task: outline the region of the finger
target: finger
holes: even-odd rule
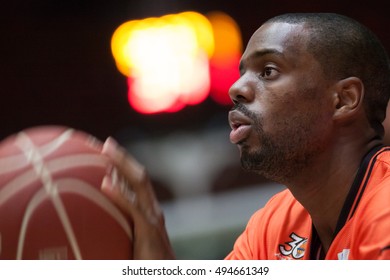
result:
[[[102,182],[101,189],[104,194],[109,197],[111,201],[115,203],[122,211],[130,217],[133,223],[137,225],[137,230],[141,230],[152,225],[155,226],[160,224],[164,224],[164,217],[159,205],[156,200],[146,195],[139,196],[128,186],[121,187],[118,182],[114,184],[112,177],[110,175],[106,175]]]
[[[107,196],[125,213],[133,217],[136,212],[135,205],[136,196],[134,192],[132,196],[125,196],[117,186],[113,184],[112,179],[109,175],[106,175],[103,180],[101,185],[101,189],[103,193]]]
[[[140,164],[123,149],[117,144],[115,140],[110,137],[104,142],[102,153],[109,157],[114,165],[110,169],[106,177],[103,181],[102,190],[111,197],[118,206],[126,212],[131,214],[135,220],[143,216],[144,216],[151,220],[154,220],[161,215],[161,209],[160,209],[151,184],[144,167]]]
[[[120,175],[118,180],[126,182],[125,186],[130,186],[133,191],[137,193],[138,199],[143,201],[140,207],[147,208],[151,208],[157,210],[156,212],[161,212],[155,207],[155,203],[156,197],[153,188],[145,168],[135,159],[129,154],[121,147],[117,143],[113,138],[109,137],[104,143],[102,153],[109,157],[116,168],[117,168]],[[115,168],[111,170],[111,176],[116,176],[116,173],[112,173],[115,171]],[[114,180],[113,185],[117,184]]]
[[[128,182],[133,188],[137,188],[144,187],[146,178],[145,169],[139,162],[130,155],[122,148],[118,144],[112,137],[108,137],[103,146],[102,153],[110,158],[115,166],[118,168],[119,173],[124,174]]]

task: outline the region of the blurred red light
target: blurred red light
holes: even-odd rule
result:
[[[230,98],[228,92],[230,88],[233,84],[239,77],[239,71],[238,69],[239,65],[240,57],[237,53],[237,55],[223,61],[223,63],[220,61],[216,61],[212,59],[210,65],[211,90],[210,94],[213,100],[222,105],[231,105],[232,103]]]

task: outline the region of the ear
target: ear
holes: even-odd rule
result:
[[[364,91],[364,86],[362,82],[359,78],[355,77],[351,77],[338,81],[335,86],[334,101],[334,110],[335,108],[333,119],[342,121],[350,119],[357,115],[357,113],[361,111],[363,103]]]

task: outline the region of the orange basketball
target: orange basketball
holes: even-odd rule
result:
[[[100,154],[102,143],[92,136],[84,132],[61,126],[40,126],[30,128],[8,137],[0,143],[0,259],[132,259],[132,234],[131,225],[124,215],[100,190],[101,183],[109,164],[108,159]]]

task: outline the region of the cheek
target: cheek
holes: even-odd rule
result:
[[[262,129],[268,134],[272,134],[275,132],[282,131],[289,127],[294,126],[295,121],[299,119],[297,115],[303,110],[299,108],[288,98],[280,100],[276,98],[271,99],[267,100],[267,106],[261,106],[262,111],[257,113],[257,115],[261,116],[260,121],[261,119]]]
[[[293,137],[295,133],[301,136],[310,131],[314,131],[318,125],[320,126],[329,119],[329,114],[325,113],[324,100],[318,99],[319,93],[315,88],[297,88],[294,83],[288,82],[284,79],[283,83],[279,82],[271,87],[265,88],[257,91],[256,100],[247,108],[257,116],[262,131],[256,130],[273,138]]]
[[[291,142],[298,146],[301,141],[303,143],[309,141],[310,138],[316,138],[326,129],[327,123],[321,112],[314,107],[296,106],[291,105],[272,112],[267,119],[267,122],[262,123],[265,134],[272,138],[274,141],[287,142]]]

